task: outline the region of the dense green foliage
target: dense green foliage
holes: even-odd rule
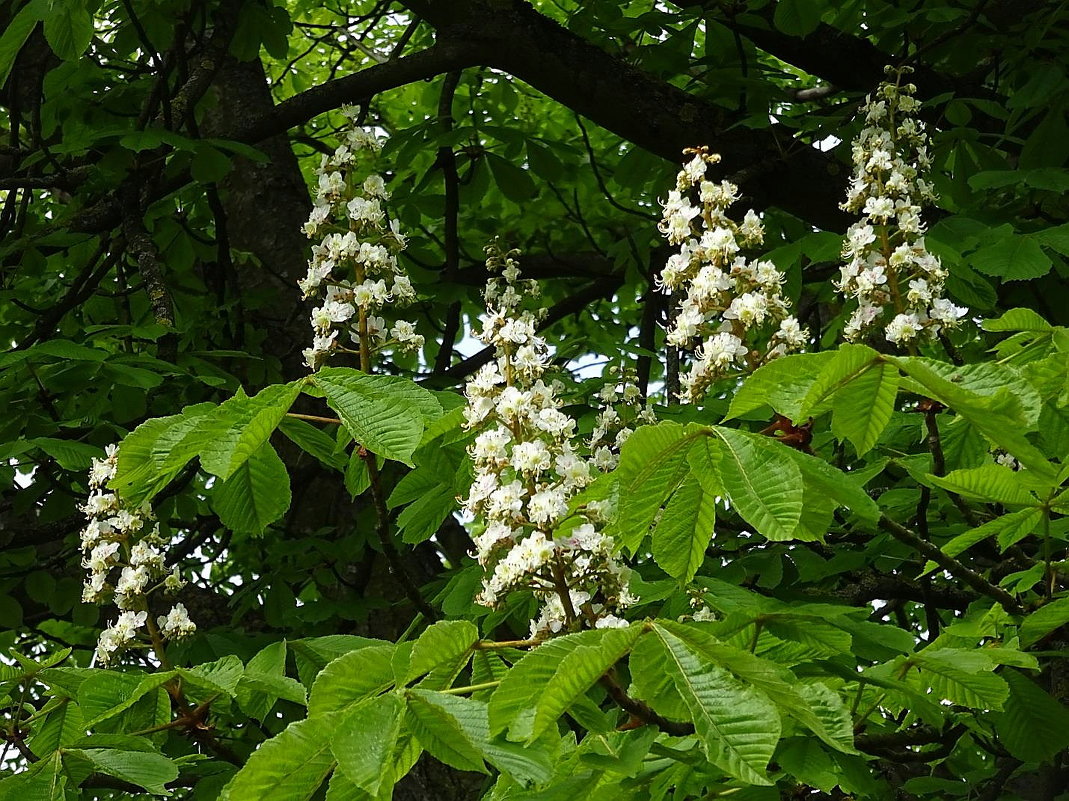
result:
[[[1069,799],[1069,268],[1068,10],[1032,0],[655,2],[474,0],[326,3],[295,0],[10,0],[0,5],[0,339],[0,710],[0,801],[170,796],[197,800],[535,799],[953,799]],[[471,556],[479,524],[458,511],[473,479],[462,383],[491,357],[471,338],[483,309],[483,246],[495,236],[520,249],[523,275],[540,281],[556,375],[582,436],[590,436],[612,368],[629,371],[658,416],[624,443],[618,464],[573,498],[573,508],[608,500],[617,510],[608,529],[632,571],[629,627],[565,629],[552,638],[526,640],[536,604],[522,592],[492,610],[475,602],[484,570]],[[674,309],[654,281],[670,253],[656,226],[684,147],[708,145],[766,225],[765,248],[811,341],[803,351],[717,382],[699,407],[675,403],[682,354],[664,342]],[[860,105],[890,65],[910,65],[929,132],[937,209],[927,212],[927,247],[948,268],[947,296],[971,311],[959,328],[903,351],[878,337],[843,343],[848,312],[834,284],[850,216],[842,211]],[[312,244],[303,233],[322,155],[334,152],[349,103],[388,141],[366,170],[387,176],[389,215],[411,239],[401,258],[419,297],[408,312],[426,345],[375,367],[342,358],[313,374],[300,361],[311,335],[299,289]],[[92,462],[121,440],[112,487],[130,505],[150,503],[197,634],[163,647],[157,633],[104,668],[93,653],[116,608],[83,601],[80,538]]]

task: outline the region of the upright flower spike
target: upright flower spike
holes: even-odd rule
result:
[[[531,627],[531,637],[542,637],[567,629],[628,625],[616,613],[634,601],[628,590],[629,570],[616,559],[612,540],[601,532],[598,509],[589,507],[569,513],[569,500],[592,480],[592,466],[572,445],[577,423],[561,409],[558,384],[542,380],[548,363],[548,346],[535,332],[536,314],[520,310],[522,299],[538,294],[536,282],[520,280],[515,251],[503,252],[496,243],[487,248],[489,270],[501,276],[490,279],[485,295],[487,311],[479,338],[496,349],[496,360],[484,366],[467,384],[466,427],[480,431],[469,451],[476,474],[464,508],[482,523],[482,531],[475,539],[477,560],[487,570],[478,602],[496,607],[514,590],[530,590],[543,604]]]
[[[933,185],[924,178],[931,166],[924,124],[911,115],[920,107],[914,96],[916,86],[901,81],[910,68],[886,71],[895,75],[895,82],[883,82],[863,107],[866,124],[852,145],[854,172],[843,209],[863,215],[848,231],[843,250],[844,263],[837,286],[854,307],[843,334],[852,341],[877,330],[892,344],[909,346],[922,336],[935,336],[945,328],[954,328],[968,311],[943,297],[946,273],[938,258],[926,250],[922,210],[937,200]]]
[[[313,346],[304,350],[305,362],[313,371],[323,366],[333,352],[351,350],[344,343],[346,339],[355,345],[363,363],[369,356],[370,348],[394,347],[400,350],[418,350],[425,343],[412,321],[396,320],[391,328],[380,314],[388,302],[407,303],[415,299],[415,292],[397,257],[407,244],[396,219],[388,221],[382,204],[390,197],[382,177],[373,173],[357,184],[355,169],[361,151],[377,154],[382,145],[375,136],[355,124],[356,110],[348,106],[341,111],[351,123],[334,155],[324,156],[317,172],[319,178],[314,207],[303,229],[309,238],[323,237],[313,248],[307,275],[298,282],[305,298],[314,297],[321,303],[312,312]]]
[[[82,598],[83,602],[101,604],[112,598],[119,611],[118,618],[101,633],[96,651],[98,660],[106,665],[140,637],[146,636],[153,645],[160,645],[160,638],[171,640],[191,635],[197,629],[181,603],[175,604],[168,613],[154,622],[149,619],[148,596],[158,590],[174,591],[184,586],[176,568],[170,572],[165,565],[164,542],[148,505],[138,509],[132,508],[105,486],[115,475],[117,463],[117,446],[109,445],[104,460],[93,459],[89,474],[90,494],[82,510],[89,520],[81,533],[82,565],[87,571]]]
[[[809,335],[789,312],[788,304],[782,295],[783,274],[768,260],[747,260],[739,251],[762,244],[764,236],[763,224],[754,210],[748,210],[740,224],[728,217],[727,210],[739,197],[738,187],[725,179],[718,183],[707,179],[708,166],[719,162],[720,157],[703,147],[683,151],[692,157],[678,174],[676,185],[663,203],[663,216],[658,228],[671,245],[680,246],[680,251],[670,257],[657,282],[665,293],[684,295],[666,339],[671,345],[695,352],[690,371],[681,378],[681,399],[692,404],[701,401],[712,382],[733,372],[756,367],[769,360],[805,344]],[[765,348],[751,351],[746,344],[757,337],[767,338]]]

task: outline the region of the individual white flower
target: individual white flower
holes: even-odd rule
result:
[[[196,631],[196,625],[189,617],[186,609],[183,604],[178,603],[164,616],[158,616],[157,623],[162,635],[169,639],[177,639],[189,636]]]

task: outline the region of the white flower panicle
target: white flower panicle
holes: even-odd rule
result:
[[[693,157],[678,174],[676,186],[663,203],[663,217],[658,227],[669,243],[681,249],[669,258],[656,283],[665,293],[682,295],[673,324],[667,335],[668,344],[695,352],[690,372],[681,378],[681,399],[692,403],[701,401],[712,382],[734,371],[752,368],[805,344],[809,334],[790,313],[788,304],[782,294],[783,275],[769,260],[749,260],[739,252],[762,244],[764,236],[763,223],[753,210],[747,211],[741,224],[727,216],[727,208],[739,198],[739,187],[726,180],[715,182],[707,177],[708,165],[719,163],[720,157],[704,147],[683,151]],[[768,339],[766,348],[751,351],[746,343],[760,334]]]
[[[628,590],[629,570],[614,557],[613,541],[598,529],[602,519],[591,505],[569,514],[569,501],[593,479],[591,464],[573,446],[577,422],[560,409],[559,384],[543,380],[549,356],[546,342],[536,334],[536,315],[520,310],[521,300],[537,293],[533,282],[520,281],[515,250],[504,254],[496,243],[487,248],[489,269],[502,275],[490,281],[486,292],[487,310],[480,339],[496,348],[496,359],[479,370],[467,383],[466,426],[479,432],[469,451],[474,463],[474,481],[463,507],[484,524],[475,541],[477,559],[487,572],[478,601],[487,606],[497,606],[513,590],[529,589],[543,604],[540,614],[532,623],[531,637],[541,637],[567,629],[628,624],[615,614],[634,601]]]
[[[103,604],[111,598],[120,612],[118,618],[100,634],[96,651],[97,659],[105,665],[112,661],[148,627],[148,595],[157,590],[176,591],[184,585],[176,568],[167,570],[163,548],[164,544],[148,504],[135,510],[106,487],[116,473],[118,450],[116,445],[108,445],[105,460],[93,459],[89,474],[90,495],[81,509],[89,520],[81,533],[82,565],[87,570],[82,602]],[[197,629],[180,602],[166,615],[159,618],[160,632],[165,639],[177,639],[191,634]]]
[[[391,327],[380,314],[388,303],[406,304],[416,298],[415,290],[397,259],[407,242],[395,220],[387,221],[383,204],[389,197],[383,177],[373,174],[357,184],[355,167],[361,150],[377,153],[382,146],[375,136],[354,124],[344,132],[343,142],[330,157],[325,155],[317,172],[319,178],[314,207],[303,230],[309,238],[321,237],[319,244],[313,246],[307,276],[298,282],[305,298],[314,297],[319,304],[312,312],[313,346],[304,350],[306,364],[313,370],[318,370],[335,350],[349,350],[344,341],[372,343],[378,348],[392,347],[401,350],[418,350],[425,343],[412,321],[396,320]],[[342,111],[352,121],[356,111],[350,107]]]
[[[968,309],[956,306],[943,296],[946,273],[938,258],[925,249],[923,209],[937,200],[933,185],[925,179],[931,165],[925,126],[912,115],[920,105],[913,95],[917,87],[900,81],[909,68],[895,71],[896,81],[882,83],[863,108],[866,124],[854,142],[852,150],[854,172],[843,209],[864,216],[849,228],[844,244],[842,273],[836,285],[854,307],[843,334],[852,342],[873,331],[881,331],[886,340],[896,345],[909,345],[922,336],[933,336],[957,325]]]
[[[608,381],[599,390],[597,397],[601,407],[588,443],[592,463],[599,471],[606,472],[613,470],[618,465],[620,449],[638,425],[656,423],[657,419],[651,405],[643,403],[640,390],[632,373],[625,369],[610,368],[607,372]]]

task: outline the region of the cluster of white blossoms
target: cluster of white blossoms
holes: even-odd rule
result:
[[[897,71],[897,81],[882,83],[863,108],[867,123],[853,143],[854,172],[843,209],[865,216],[849,228],[843,249],[844,264],[837,287],[855,306],[843,333],[852,342],[872,330],[882,330],[885,339],[898,346],[912,343],[923,333],[934,337],[944,328],[955,327],[968,310],[955,305],[942,295],[947,274],[939,259],[926,249],[921,211],[937,199],[933,185],[924,178],[931,166],[924,124],[911,115],[919,106],[914,85],[900,83],[908,68]]]
[[[111,445],[106,448],[106,459],[93,459],[89,474],[90,495],[82,509],[89,521],[81,533],[82,564],[87,571],[82,600],[88,603],[103,603],[112,598],[120,613],[118,618],[100,634],[96,651],[97,657],[102,664],[108,664],[126,647],[136,640],[142,629],[150,626],[147,599],[150,593],[162,589],[173,592],[184,586],[176,567],[169,571],[165,564],[163,541],[148,505],[134,510],[106,486],[116,474],[118,447]],[[157,623],[160,635],[169,640],[191,635],[196,629],[183,604],[174,605],[167,615],[159,616]]]
[[[319,176],[314,208],[303,230],[309,238],[321,237],[319,244],[313,246],[307,276],[298,282],[305,298],[314,297],[321,304],[312,310],[313,346],[304,350],[305,363],[314,371],[323,365],[334,350],[355,352],[344,342],[417,351],[425,342],[411,321],[397,320],[390,327],[380,313],[388,302],[409,303],[417,296],[397,257],[407,244],[396,219],[387,221],[383,203],[390,197],[382,177],[374,173],[356,185],[355,168],[361,150],[377,153],[382,145],[374,135],[353,123],[344,133],[343,142],[330,157],[325,155],[317,172]],[[355,117],[355,109],[349,106],[341,110],[351,122]]]
[[[467,383],[466,427],[480,431],[469,450],[474,463],[474,480],[463,508],[483,523],[482,533],[475,538],[476,557],[486,572],[478,602],[495,607],[513,590],[529,589],[543,604],[531,627],[531,637],[545,636],[569,628],[627,626],[616,613],[635,601],[628,589],[629,570],[614,557],[613,541],[600,531],[603,509],[594,503],[569,514],[569,501],[593,479],[591,463],[574,448],[576,421],[560,409],[559,383],[542,380],[549,361],[548,346],[536,333],[536,315],[519,309],[522,299],[536,294],[533,282],[520,281],[514,251],[504,253],[495,243],[487,248],[489,271],[502,274],[489,282],[486,294],[487,312],[479,339],[496,347],[495,360],[481,368]]]
[[[656,283],[667,293],[684,295],[666,339],[673,346],[695,351],[690,371],[681,378],[681,400],[700,403],[711,383],[735,370],[756,367],[768,360],[804,345],[809,335],[792,315],[782,294],[783,274],[768,260],[749,260],[739,252],[762,244],[764,236],[762,221],[753,210],[747,211],[740,225],[728,217],[726,210],[739,198],[739,187],[726,180],[717,182],[707,179],[708,165],[718,163],[721,158],[704,147],[683,151],[693,157],[678,174],[676,186],[663,203],[663,217],[658,227],[670,244],[681,247],[668,260]],[[767,347],[752,352],[745,343],[760,334],[767,337]]]
[[[651,406],[643,403],[640,390],[631,372],[612,368],[606,373],[609,379],[596,394],[602,408],[598,414],[588,443],[592,464],[604,473],[612,470],[618,465],[620,449],[638,425],[657,423],[657,418]]]

